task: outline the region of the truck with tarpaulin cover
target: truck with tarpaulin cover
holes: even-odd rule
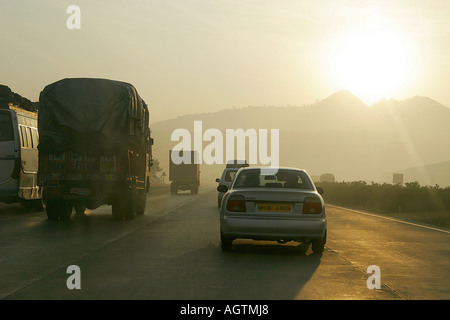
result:
[[[169,181],[171,181],[170,190],[173,195],[177,194],[179,190],[186,191],[184,190],[189,190],[193,195],[198,193],[200,184],[200,166],[198,158],[198,151],[182,150],[169,150]]]
[[[39,96],[38,127],[40,132],[38,181],[43,190],[43,196],[48,218],[52,220],[56,219],[69,220],[74,207],[77,213],[83,213],[86,208],[93,209],[106,204],[112,206],[112,216],[118,220],[129,220],[134,218],[136,214],[144,214],[146,207],[146,195],[150,189],[150,169],[152,162],[152,148],[153,142],[149,125],[149,112],[148,107],[133,85],[125,82],[105,79],[81,78],[67,78],[45,86]]]

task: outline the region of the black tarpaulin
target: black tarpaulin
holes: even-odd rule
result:
[[[40,138],[39,149],[54,152],[61,152],[69,150],[81,153],[110,153],[118,148],[126,146],[127,140],[144,141],[148,130],[149,116],[147,105],[140,97],[133,85],[123,82],[105,79],[79,78],[72,78],[58,81],[45,87],[40,95],[39,102],[38,123]]]

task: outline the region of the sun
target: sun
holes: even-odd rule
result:
[[[392,93],[402,85],[405,79],[406,65],[406,55],[405,46],[398,35],[378,32],[366,32],[354,36],[348,39],[342,47],[336,58],[336,67],[340,80],[345,88],[367,102],[372,103],[383,98],[391,97]]]

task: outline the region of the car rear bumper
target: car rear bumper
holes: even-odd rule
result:
[[[259,240],[284,240],[303,241],[324,238],[327,226],[327,222],[326,218],[309,218],[287,219],[278,219],[256,218],[221,216],[220,224],[222,235],[231,238],[239,238]]]

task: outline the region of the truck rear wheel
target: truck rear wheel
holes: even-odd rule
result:
[[[176,195],[178,190],[178,185],[173,182],[172,181],[170,188],[171,193],[172,195]]]
[[[123,214],[123,204],[121,200],[122,199],[115,199],[113,203],[112,204],[112,215],[115,220],[123,220],[124,215]]]
[[[199,187],[197,186],[193,187],[191,190],[191,194],[193,195],[198,194]]]
[[[112,214],[114,219],[119,220],[123,220],[124,218],[127,220],[131,220],[135,218],[137,207],[137,199],[138,197],[136,188],[135,189],[125,191],[123,195],[119,196],[115,200],[112,205]]]
[[[147,194],[143,191],[139,191],[138,194],[136,209],[136,211],[135,211],[137,215],[141,215],[145,213],[146,207],[146,198]]]
[[[34,200],[34,206],[37,211],[45,211],[45,207],[46,208],[44,200],[42,198]]]
[[[130,220],[134,219],[136,215],[137,201],[137,191],[134,189],[130,190],[126,193],[125,201],[124,216],[126,220]]]
[[[46,210],[47,216],[49,220],[58,220],[58,218],[61,220],[65,221],[69,221],[71,217],[73,207],[73,203],[72,202],[68,200],[54,199],[47,199],[46,202]]]
[[[84,214],[86,209],[86,207],[80,202],[75,202],[74,205],[75,213],[78,214]]]
[[[71,201],[67,200],[61,200],[60,203],[60,210],[59,214],[60,220],[67,221],[69,221],[71,217],[72,214],[73,204]]]
[[[60,211],[59,205],[59,201],[55,199],[47,199],[46,202],[46,210],[47,216],[49,220],[57,220],[59,216],[59,209]]]

